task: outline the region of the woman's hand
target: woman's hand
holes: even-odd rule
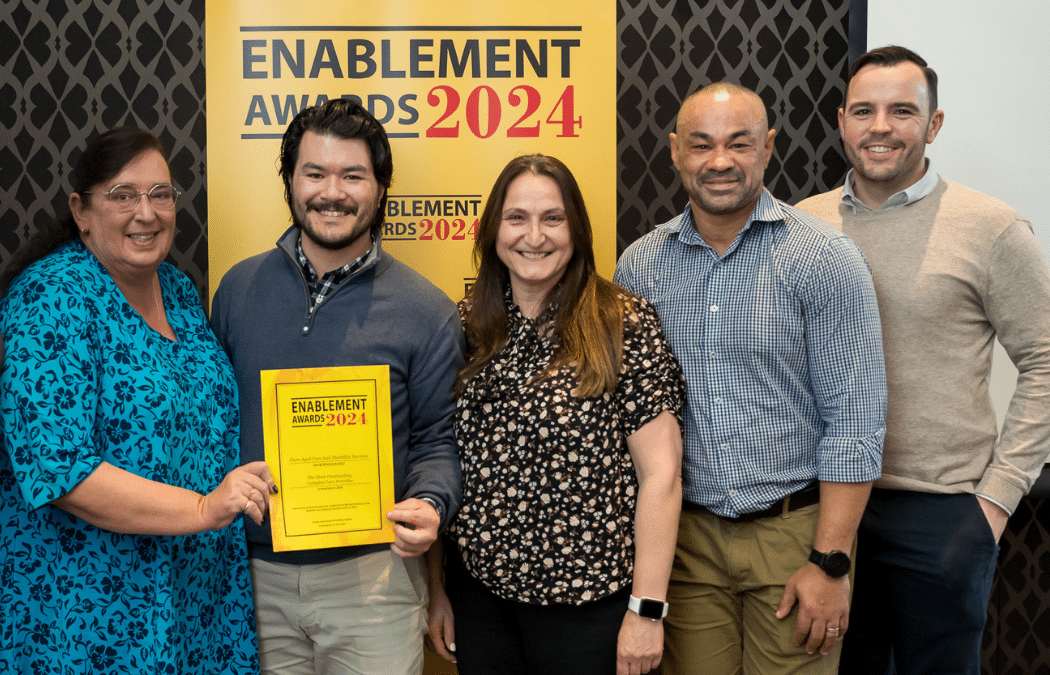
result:
[[[617,663],[617,675],[639,675],[649,672],[660,664],[663,648],[663,622],[640,617],[632,611],[627,611],[618,636]]]
[[[91,474],[67,493],[53,500],[51,504],[103,529],[126,534],[185,535],[226,527],[239,513],[246,513],[261,525],[266,509],[266,493],[278,491],[265,462],[257,462],[238,467],[229,473],[215,490],[206,495],[147,479],[103,461]]]
[[[443,659],[456,663],[454,617],[449,599],[445,591],[444,568],[445,555],[443,542],[439,537],[431,546],[425,555],[428,575],[429,602],[427,623],[429,632],[425,637],[426,644]]]
[[[261,460],[240,466],[228,473],[218,487],[210,493],[199,498],[198,507],[202,523],[209,529],[220,529],[230,524],[241,512],[249,517],[258,525],[263,524],[268,507],[268,496],[278,491],[267,464]]]
[[[429,637],[433,650],[441,657],[454,663],[456,662],[455,645],[454,614],[447,595],[442,587],[431,585],[429,591],[428,624]]]

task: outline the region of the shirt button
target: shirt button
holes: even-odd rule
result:
[[[710,307],[710,311],[713,312],[717,312],[718,310],[718,306],[716,305],[711,305]]]
[[[723,403],[723,399],[721,397],[717,397],[713,399],[713,401],[714,403],[719,405]]]
[[[303,334],[304,333],[308,332],[308,326],[304,326],[302,329]]]

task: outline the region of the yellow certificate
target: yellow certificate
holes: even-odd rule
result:
[[[384,515],[395,506],[388,365],[261,371],[262,401],[266,460],[278,486],[278,494],[271,496],[270,513],[274,551],[284,551],[394,542],[393,525]]]

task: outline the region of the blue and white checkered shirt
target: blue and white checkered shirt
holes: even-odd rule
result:
[[[886,405],[886,387],[879,315],[870,271],[859,249],[840,231],[779,201],[764,189],[749,221],[721,257],[696,233],[690,209],[632,244],[619,260],[614,281],[649,300],[656,308],[673,349],[684,370],[687,386],[683,470],[684,498],[727,518],[764,509],[814,480],[861,483],[879,477]]]

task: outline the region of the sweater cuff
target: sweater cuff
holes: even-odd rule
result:
[[[1027,490],[1020,486],[1015,485],[1013,481],[1004,480],[1002,474],[989,469],[974,490],[975,494],[979,495],[1000,506],[1009,513],[1012,514],[1021,500],[1025,495]]]

